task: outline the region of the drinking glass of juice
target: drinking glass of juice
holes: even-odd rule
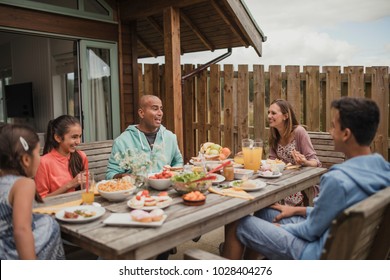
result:
[[[262,156],[263,150],[263,141],[259,139],[254,140],[250,139],[243,139],[242,142],[242,149],[244,157],[244,168],[247,169],[254,170],[255,172],[259,170],[261,163]]]
[[[95,183],[93,173],[88,171],[83,171],[81,175],[82,175],[83,181],[82,179],[83,183],[81,184],[82,194],[82,198],[83,204],[89,204],[87,205],[93,204],[94,200],[94,193]]]

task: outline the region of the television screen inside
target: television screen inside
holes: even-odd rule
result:
[[[5,95],[6,103],[7,117],[12,118],[25,118],[34,117],[33,102],[32,82],[17,84],[9,85],[5,85]]]

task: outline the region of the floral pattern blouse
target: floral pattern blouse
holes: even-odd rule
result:
[[[295,165],[296,163],[294,159],[290,153],[294,150],[298,151],[302,154],[309,160],[315,159],[317,162],[317,166],[321,166],[321,164],[317,157],[316,153],[314,149],[309,136],[305,129],[301,126],[297,126],[294,131],[294,137],[291,142],[284,146],[280,144],[278,144],[276,151],[272,148],[270,149],[269,158],[272,159],[278,159],[283,160],[286,164],[289,163]],[[296,206],[301,206],[303,202],[303,195],[301,191],[295,194],[287,197],[284,199],[285,205]]]

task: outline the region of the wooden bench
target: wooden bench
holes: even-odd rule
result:
[[[333,165],[341,163],[345,160],[345,155],[342,153],[334,150],[334,142],[332,136],[327,132],[320,132],[308,131],[308,133],[318,158],[322,164],[322,167],[329,168]],[[312,188],[309,188],[303,191],[304,197],[304,205],[313,206],[313,200],[315,195]]]
[[[387,259],[390,252],[390,186],[383,190],[352,206],[345,210],[340,214],[338,218],[333,221],[321,258],[322,259]]]
[[[113,140],[108,140],[104,141],[92,142],[86,143],[82,143],[78,145],[78,149],[83,151],[86,153],[89,163],[89,170],[94,173],[95,179],[96,182],[105,179],[105,175],[106,173],[109,156],[110,156],[113,143]]]
[[[183,257],[186,260],[228,260],[218,255],[199,249],[195,248],[191,248],[193,249],[189,249],[184,252]]]
[[[342,153],[334,150],[334,143],[330,133],[326,132],[316,132],[308,131],[311,141],[319,159],[323,167],[328,168],[335,164],[342,163],[345,159],[345,155]]]
[[[390,186],[361,201],[343,211],[332,223],[329,234],[324,247],[321,259],[338,259],[342,260],[361,259],[366,259],[385,260],[389,257],[390,253]],[[184,252],[184,259],[188,260],[207,259],[221,259],[222,257],[213,254],[199,249],[191,249]]]

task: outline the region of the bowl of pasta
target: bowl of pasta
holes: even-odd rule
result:
[[[96,186],[98,191],[101,196],[110,201],[122,201],[128,198],[133,194],[136,189],[134,185],[134,181],[130,176],[126,176],[120,179],[103,180],[97,183]]]

